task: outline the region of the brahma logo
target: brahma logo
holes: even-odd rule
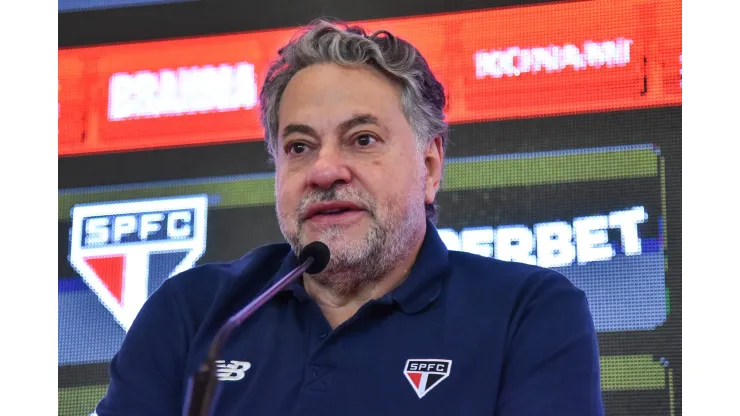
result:
[[[207,194],[196,196],[153,199],[111,203],[78,205],[73,208],[69,261],[90,288],[113,315],[126,332],[146,300],[167,278],[193,267],[195,263],[205,252],[207,222]]]

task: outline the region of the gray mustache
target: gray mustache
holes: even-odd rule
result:
[[[300,218],[304,216],[309,206],[312,204],[323,202],[329,202],[337,200],[347,201],[357,205],[368,211],[372,215],[375,210],[375,204],[370,197],[363,193],[347,188],[341,188],[333,187],[326,190],[316,190],[306,196],[300,203],[297,210]]]

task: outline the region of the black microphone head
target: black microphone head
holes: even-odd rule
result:
[[[306,270],[307,273],[314,274],[321,272],[328,265],[330,258],[330,252],[327,246],[323,242],[315,241],[306,246],[301,252],[299,256],[299,263],[304,263],[309,257],[313,257],[314,260],[310,267]]]

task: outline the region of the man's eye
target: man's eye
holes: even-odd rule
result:
[[[374,143],[377,139],[376,140],[373,136],[367,135],[361,135],[356,138],[356,143],[362,147],[368,146]]]
[[[288,146],[288,151],[289,153],[300,154],[307,150],[307,146],[305,143],[299,142],[293,142],[295,143],[290,143]]]

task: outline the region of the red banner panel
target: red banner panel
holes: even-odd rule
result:
[[[363,22],[358,22],[370,30],[385,29],[416,44],[446,88],[449,96],[448,120],[453,123],[675,105],[681,105],[680,82],[681,22],[680,1],[589,1]],[[262,32],[60,51],[60,155],[118,151],[261,139],[264,134],[258,120],[258,93],[269,65],[279,47],[288,41],[295,28]]]
[[[506,10],[493,16],[480,13],[467,18],[462,31],[467,36],[458,36],[454,44],[448,46],[448,52],[457,51],[457,58],[449,61],[458,66],[452,71],[458,104],[449,116],[457,121],[480,120],[547,115],[628,107],[639,101],[645,75],[643,62],[647,41],[640,18],[642,10],[629,2],[609,2],[596,9],[589,2],[576,2],[537,8],[533,7]]]
[[[102,92],[100,99],[92,103],[100,116],[98,139],[104,147],[125,148],[144,148],[246,139],[259,139],[263,135],[258,116],[258,95],[261,78],[279,46],[288,40],[292,30],[244,35],[226,36],[159,43],[120,46],[101,56],[97,69],[99,76],[97,89]]]
[[[661,73],[660,74],[663,80],[663,89],[658,92],[668,99],[672,99],[677,102],[681,102],[682,94],[682,9],[680,1],[674,1],[659,4],[660,10],[658,14],[662,17],[656,21],[656,29],[658,40],[655,48],[659,48],[656,54],[659,60]]]
[[[78,148],[84,145],[85,121],[87,101],[85,96],[84,63],[80,58],[72,54],[60,52],[58,60],[58,133],[59,153],[63,154],[67,148]]]

